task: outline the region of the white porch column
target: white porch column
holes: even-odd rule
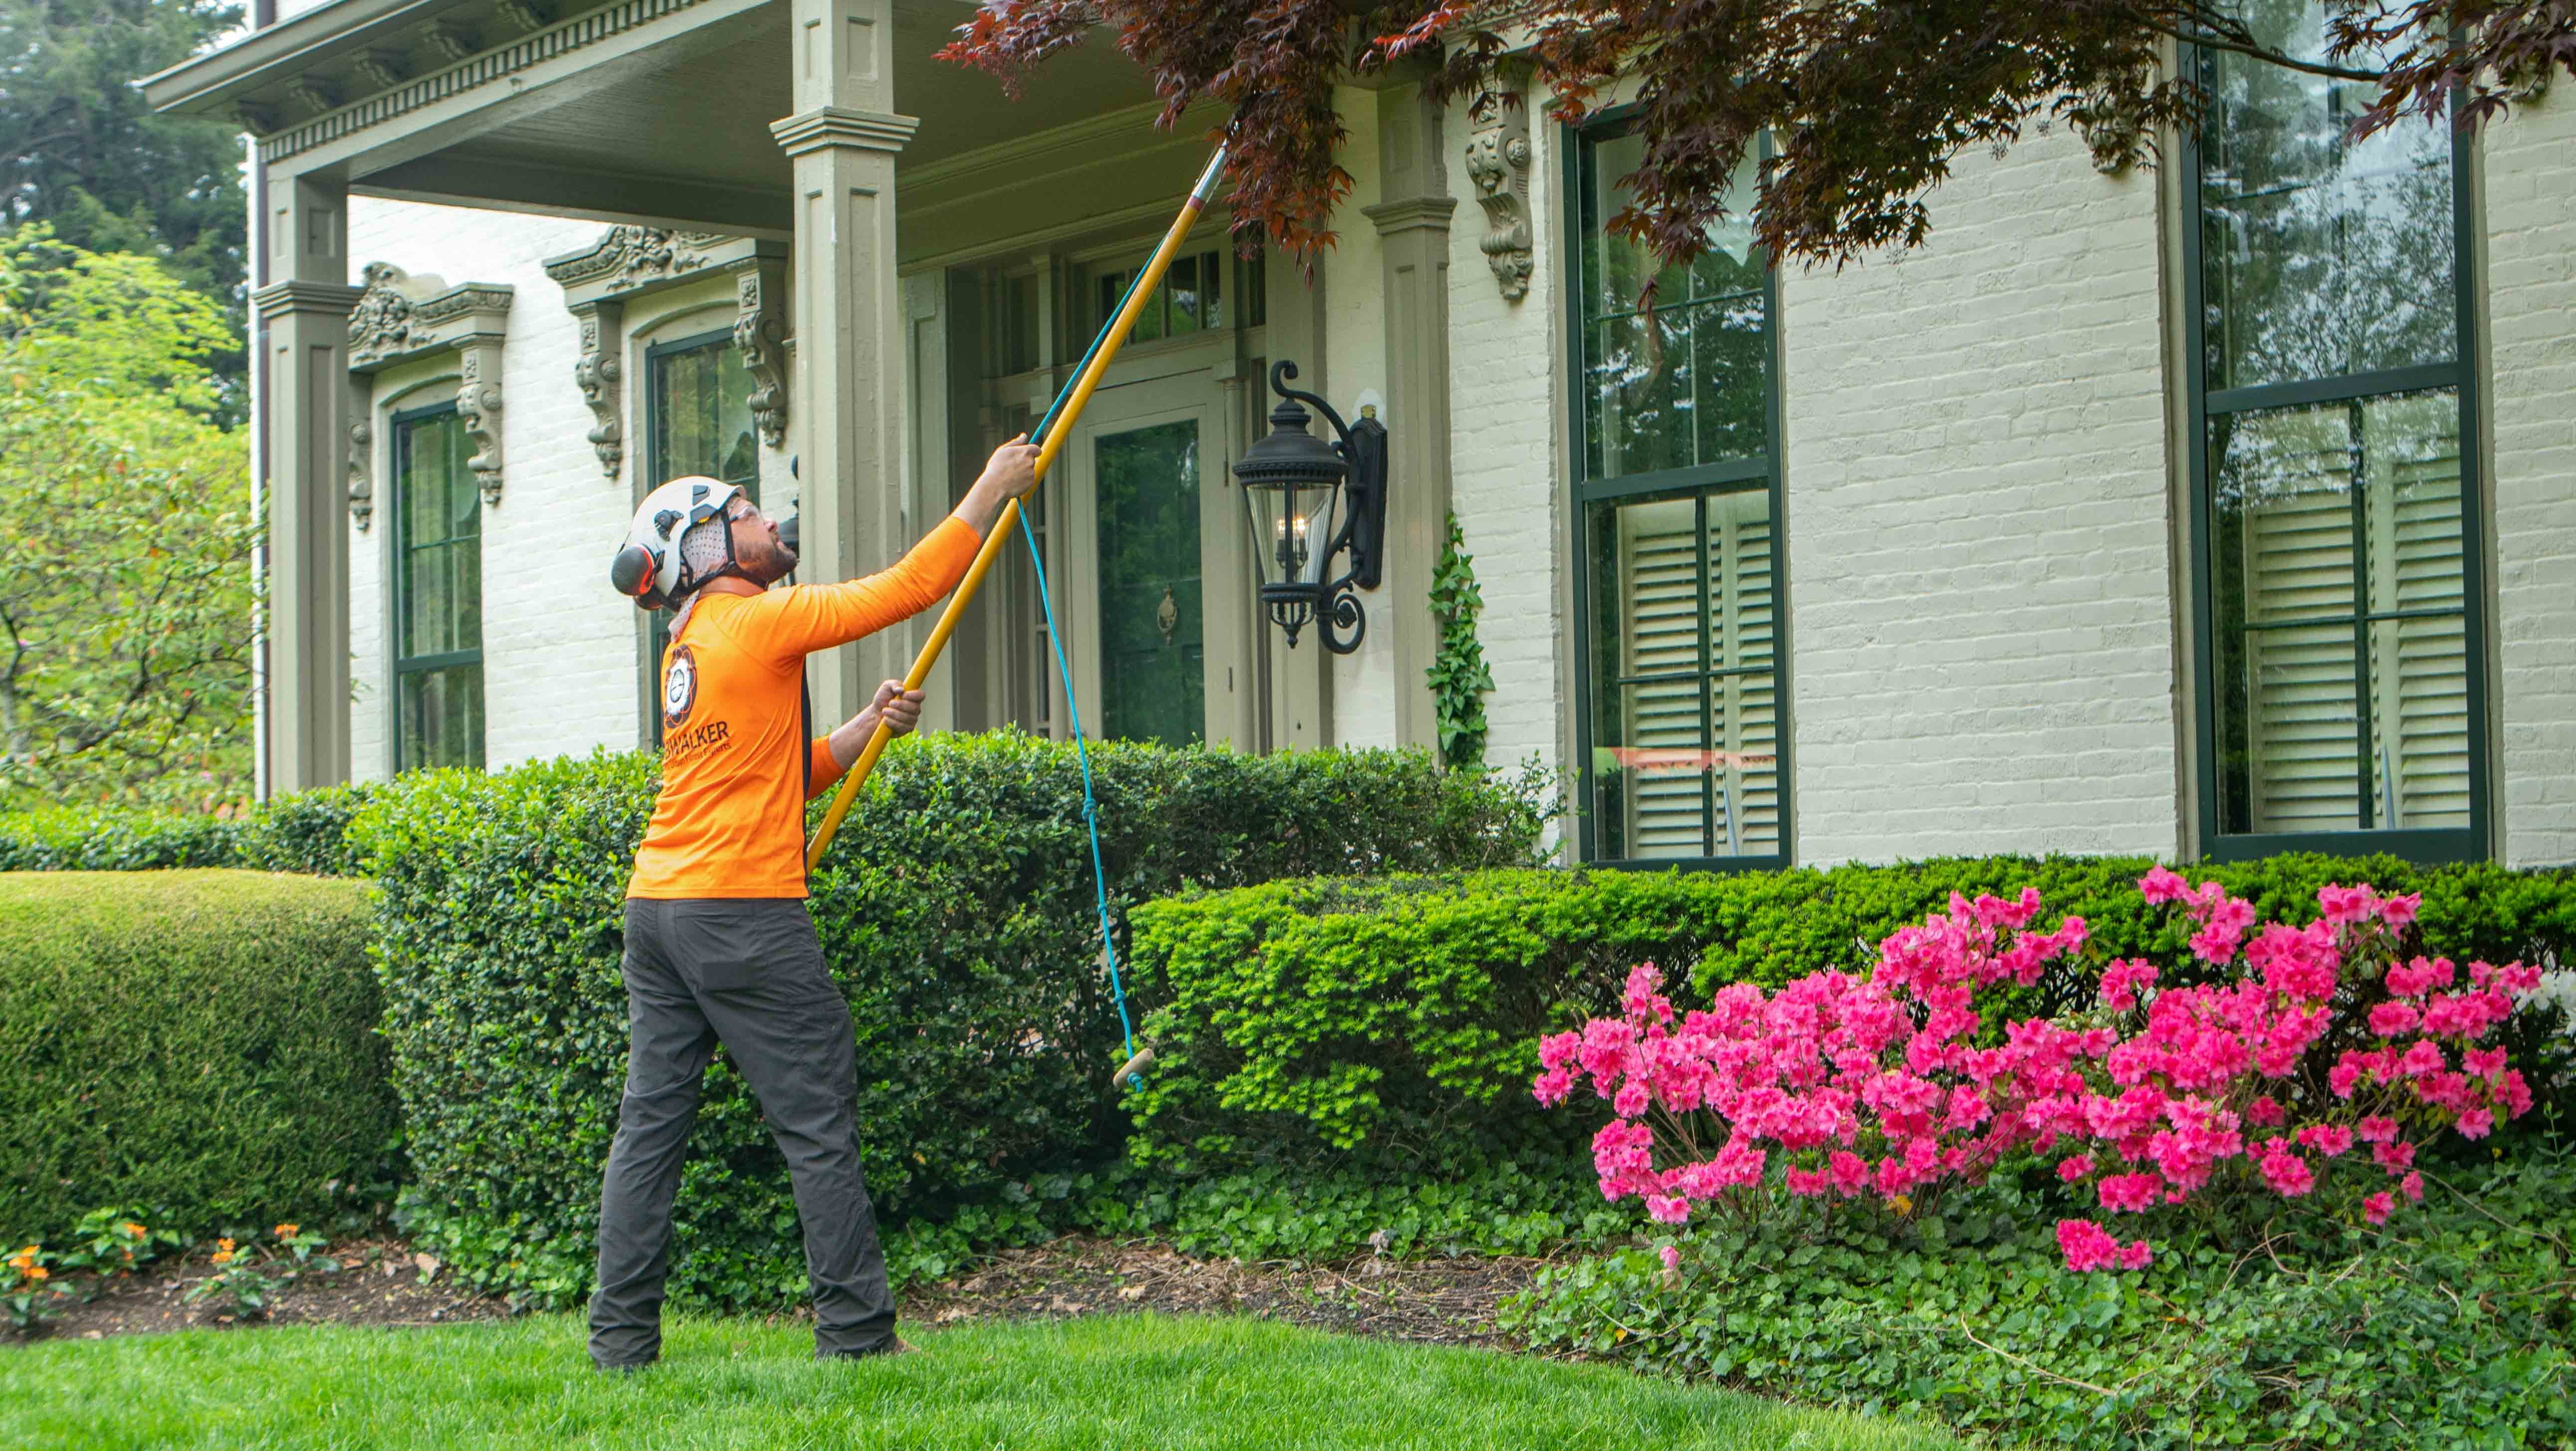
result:
[[[856,577],[891,563],[931,521],[904,521],[906,427],[905,326],[896,271],[895,158],[919,123],[892,111],[892,0],[792,0],[792,96],[796,111],[771,127],[792,165],[795,205],[790,308],[798,379],[801,581],[826,582]],[[898,649],[910,632],[889,630],[854,649],[836,650],[811,661],[818,730],[857,712],[875,681],[901,674],[910,659]]]
[[[347,367],[347,319],[361,290],[348,285],[346,192],[342,185],[301,176],[269,176],[263,210],[273,279],[251,298],[270,354],[260,406],[269,470],[264,489],[268,550],[266,573],[268,791],[289,792],[346,781],[351,770],[347,462],[353,391]]]
[[[1390,449],[1381,596],[1369,605],[1390,635],[1397,743],[1438,750],[1438,725],[1427,673],[1437,654],[1438,632],[1427,597],[1445,537],[1450,498],[1449,346],[1446,273],[1454,199],[1449,192],[1441,135],[1441,109],[1425,101],[1419,85],[1382,92],[1379,111],[1382,202],[1364,209],[1381,238]]]

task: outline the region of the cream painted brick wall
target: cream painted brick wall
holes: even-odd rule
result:
[[[2072,136],[2030,139],[2000,162],[1973,152],[1935,197],[1930,242],[1900,263],[1783,274],[1785,465],[1797,856],[1818,863],[1980,852],[2171,853],[2178,847],[2172,579],[2154,178],[2102,178]]]
[[[632,747],[638,723],[635,611],[606,586],[604,566],[629,518],[631,477],[605,478],[585,437],[593,420],[572,379],[579,334],[558,286],[542,272],[542,259],[587,245],[603,231],[598,223],[359,198],[351,203],[352,272],[375,260],[461,282],[507,283],[515,288],[503,363],[504,481],[501,502],[483,512],[483,612],[487,763],[494,767],[605,746]],[[352,537],[353,774],[379,779],[390,767],[385,700],[391,685],[385,638],[390,495],[381,478],[374,529]]]
[[[2576,101],[2562,91],[2548,105],[2522,108],[2484,137],[2484,208],[2493,502],[2497,565],[2498,727],[2504,858],[2517,865],[2576,861]]]
[[[1487,226],[1462,151],[1473,129],[1463,107],[1452,108],[1444,126],[1451,188],[1459,203],[1452,227],[1449,284],[1453,505],[1485,602],[1477,632],[1497,687],[1487,701],[1489,763],[1510,767],[1535,755],[1549,770],[1566,766],[1565,709],[1573,692],[1564,601],[1564,395],[1557,382],[1563,358],[1556,217],[1560,161],[1556,128],[1533,116],[1530,196],[1536,261],[1526,298],[1507,302],[1480,247]]]

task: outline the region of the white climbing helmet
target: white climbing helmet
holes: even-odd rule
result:
[[[722,571],[711,570],[686,578],[680,540],[692,526],[722,516],[732,499],[744,491],[737,486],[701,476],[686,476],[655,488],[639,505],[625,540],[611,563],[611,585],[645,609],[669,608]],[[727,534],[727,568],[731,565],[731,544]]]

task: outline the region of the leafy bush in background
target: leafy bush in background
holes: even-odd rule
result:
[[[414,1173],[405,1223],[445,1259],[489,1283],[559,1300],[587,1285],[600,1169],[613,1131],[627,1044],[619,959],[624,883],[657,786],[651,757],[601,755],[488,773],[424,773],[376,790],[352,832],[383,894],[379,972]],[[811,884],[820,940],[857,1021],[862,1154],[872,1193],[890,1224],[1007,1197],[1010,1184],[1112,1155],[1119,1126],[1108,1081],[1120,1040],[1102,971],[1080,782],[1072,746],[1005,733],[907,740],[889,754]],[[1438,770],[1425,755],[1370,752],[1248,756],[1111,743],[1092,751],[1113,912],[1185,886],[1229,887],[1281,875],[1416,870],[1531,861],[1545,816],[1509,783]],[[730,1304],[783,1301],[802,1291],[803,1269],[786,1176],[749,1093],[720,1056],[710,1074],[679,1202],[675,1294]]]
[[[1690,978],[1692,1006],[1732,981],[1772,988],[1819,968],[1866,968],[1880,939],[1945,907],[1951,894],[2042,892],[2051,913],[2083,916],[2099,953],[2170,961],[2184,955],[2188,930],[2138,894],[2147,859],[1982,858],[1745,874],[1528,870],[1384,881],[1283,881],[1232,892],[1187,894],[1139,909],[1133,977],[1160,1060],[1135,1104],[1138,1155],[1179,1168],[1360,1162],[1415,1176],[1472,1172],[1495,1159],[1578,1150],[1586,1133],[1543,1121],[1528,1098],[1539,1036],[1614,1011],[1628,970],[1648,961]],[[2217,879],[2268,917],[2308,918],[2323,884],[2373,881],[2383,892],[2423,894],[2411,950],[2466,961],[2576,963],[2576,879],[2564,870],[2518,872],[2485,864],[2426,868],[2387,858],[2293,857],[2190,869],[2193,880]],[[2568,1044],[2555,1009],[2522,1014],[2499,1038],[2543,1094],[2567,1091]],[[2077,971],[1996,995],[1996,1019],[2066,1011],[2091,999],[2097,979]]]
[[[281,795],[237,817],[150,810],[60,808],[0,814],[0,871],[137,871],[198,867],[235,867],[326,876],[360,876],[360,867],[345,831],[374,788],[362,783]]]
[[[371,921],[360,884],[229,871],[0,876],[0,1226],[15,1242],[59,1237],[100,1204],[157,1205],[156,1222],[195,1230],[296,1218],[321,1222],[378,1178],[398,1127],[378,1024],[380,995],[365,954]]]

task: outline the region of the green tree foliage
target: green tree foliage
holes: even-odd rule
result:
[[[1483,697],[1495,688],[1475,627],[1482,608],[1481,590],[1474,573],[1472,556],[1465,552],[1462,528],[1453,512],[1430,592],[1431,609],[1440,629],[1440,646],[1426,673],[1435,703],[1441,759],[1452,768],[1481,768],[1484,762],[1488,723]]]
[[[2286,0],[1527,0],[1013,0],[983,7],[942,56],[990,71],[1014,87],[1030,68],[1108,28],[1121,50],[1151,72],[1167,126],[1199,102],[1218,102],[1236,118],[1231,156],[1237,238],[1261,234],[1304,257],[1333,242],[1332,214],[1353,183],[1335,157],[1346,138],[1333,87],[1404,61],[1434,63],[1438,91],[1469,97],[1479,112],[1499,103],[1498,68],[1513,37],[1528,37],[1539,81],[1560,119],[1579,120],[1609,102],[1615,82],[1633,81],[1645,151],[1613,230],[1681,264],[1704,252],[1730,178],[1765,134],[1772,139],[1755,229],[1772,255],[1838,264],[1874,247],[1917,245],[1929,230],[1924,198],[1967,148],[2010,146],[2033,124],[2060,119],[2080,130],[2106,168],[2146,160],[2160,125],[2192,123],[2200,100],[2190,79],[2161,69],[2167,45],[2180,40],[2376,86],[2364,129],[2448,112],[2457,94],[2465,124],[2490,119],[2576,63],[2576,6],[2520,0],[2332,0],[2326,52],[2289,54],[2262,36],[2255,18]]]
[[[250,779],[248,655],[252,631],[247,465],[239,440],[216,427],[220,385],[209,363],[238,342],[216,305],[146,256],[92,253],[57,241],[40,224],[0,238],[0,792],[30,802],[148,803],[213,807],[240,799]]]

